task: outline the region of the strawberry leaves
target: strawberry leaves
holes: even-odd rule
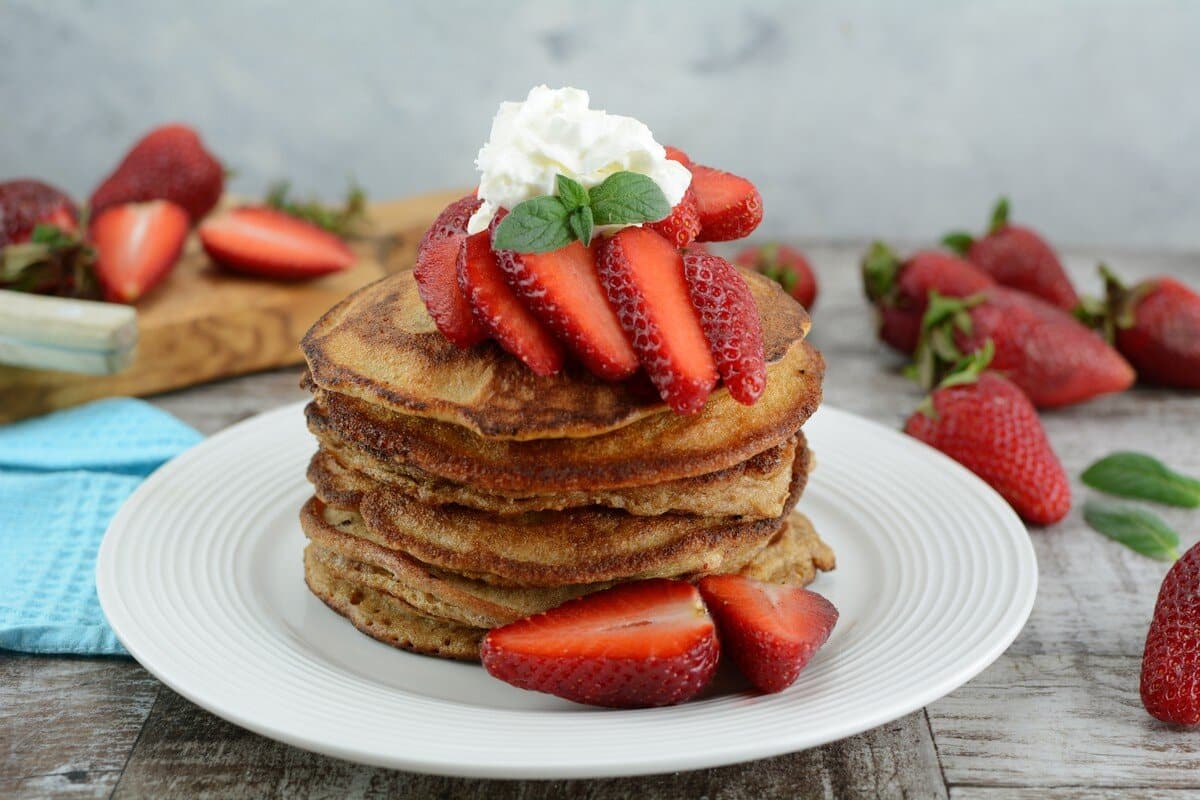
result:
[[[1159,560],[1174,561],[1179,558],[1178,548],[1180,541],[1178,534],[1156,515],[1143,509],[1130,506],[1114,506],[1090,501],[1085,504],[1083,514],[1089,525],[1104,535],[1143,555]]]
[[[1080,477],[1086,485],[1111,495],[1152,501],[1174,506],[1193,508],[1200,506],[1200,481],[1173,471],[1160,461],[1148,455],[1134,452],[1116,452],[1101,459],[1090,466]]]
[[[576,240],[589,246],[596,225],[625,225],[659,221],[670,215],[671,207],[659,186],[646,175],[629,172],[616,172],[589,190],[576,181],[560,174],[556,178],[556,195],[537,197],[519,204],[512,209],[496,228],[494,246],[499,249],[525,253],[542,253],[554,251]]]

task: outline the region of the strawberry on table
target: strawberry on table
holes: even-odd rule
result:
[[[716,575],[703,578],[698,587],[710,612],[717,621],[723,651],[755,686],[766,693],[779,692],[793,684],[812,656],[827,640],[838,619],[838,610],[823,596],[799,587],[766,583],[735,575]]]
[[[976,239],[969,234],[960,232],[952,233],[943,238],[944,243],[994,277],[997,283],[1035,295],[1066,311],[1073,311],[1079,304],[1079,298],[1055,251],[1038,233],[1029,228],[1009,223],[1009,202],[1002,196],[995,206],[989,229],[983,237]]]
[[[753,232],[762,220],[763,212],[762,199],[757,189],[750,181],[737,175],[697,164],[688,167],[692,173],[691,188],[695,194],[701,227],[697,241],[728,241],[744,238]]]
[[[628,227],[603,242],[597,262],[600,279],[640,362],[663,398],[676,413],[687,414],[699,412],[716,383],[717,370],[685,277],[683,259],[678,250],[660,235],[646,228]]]
[[[742,250],[735,258],[734,263],[742,267],[756,271],[780,284],[788,294],[807,309],[811,311],[814,305],[818,290],[815,274],[806,256],[798,249],[776,243],[763,245]]]
[[[247,206],[222,213],[201,223],[198,233],[204,249],[215,262],[231,270],[275,279],[304,279],[348,269],[357,261],[353,251],[338,237],[312,224],[275,209],[258,206]]]
[[[900,352],[911,354],[916,350],[920,338],[922,318],[927,307],[930,293],[935,291],[946,297],[966,297],[995,285],[995,281],[986,273],[966,260],[941,251],[931,250],[919,251],[902,260],[882,242],[875,242],[862,261],[862,273],[865,293],[879,313],[878,337]]]
[[[78,225],[78,210],[74,202],[61,189],[33,179],[18,179],[0,183],[0,247],[28,242],[38,225],[52,225],[67,233],[75,232]]]
[[[685,253],[683,257],[684,271],[694,307],[699,314],[700,322],[720,375],[735,400],[746,405],[755,403],[766,387],[766,371],[762,327],[756,304],[748,286],[736,268],[720,257],[706,254]]]
[[[178,260],[188,233],[190,221],[186,211],[173,203],[161,200],[141,203],[128,203],[109,208],[93,219],[90,226],[90,238],[96,252],[95,274],[103,289],[107,300],[131,304],[164,279]]]
[[[1071,501],[1069,481],[1046,435],[1032,403],[1017,385],[997,372],[986,371],[993,357],[990,342],[944,380],[906,422],[905,432],[939,450],[969,469],[995,489],[1023,519],[1034,524],[1049,525],[1062,519],[1069,512]]]
[[[576,702],[619,708],[651,707],[679,703],[694,697],[709,683],[715,672],[719,653],[715,627],[696,588],[687,582],[658,579],[625,584],[567,602],[557,608],[490,631],[484,638],[480,650],[482,664],[491,675],[520,688],[553,694]]]
[[[224,168],[206,148],[196,132],[184,124],[169,124],[154,129],[136,143],[117,167],[92,194],[90,205],[93,217],[114,204],[161,199],[170,201],[185,209],[194,223],[211,211],[221,196],[224,184]]]
[[[452,203],[445,208],[426,232],[421,240],[413,273],[419,294],[438,330],[459,348],[467,348],[485,340],[488,333],[476,318],[460,286],[458,278],[458,258],[467,237],[468,221],[482,203],[474,194],[469,194]]]
[[[1170,568],[1161,586],[1146,641],[1141,670],[1140,693],[1144,707],[1154,717],[1165,722],[1188,726],[1200,724],[1200,544],[1192,547]]]
[[[508,285],[490,246],[490,235],[487,230],[468,237],[460,252],[457,270],[459,284],[477,319],[494,339],[508,352],[520,359],[536,374],[544,376],[555,374],[561,370],[564,360],[562,348],[553,336],[525,306]]]

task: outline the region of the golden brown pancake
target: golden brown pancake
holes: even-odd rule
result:
[[[686,417],[667,412],[644,418],[611,432],[587,438],[519,440],[484,438],[462,426],[390,411],[343,394],[318,389],[305,411],[311,431],[323,442],[340,451],[354,448],[370,459],[402,471],[411,467],[452,482],[470,485],[492,493],[536,494],[615,489],[656,484],[726,470],[792,438],[820,403],[824,361],[807,342],[798,342],[769,372],[766,392],[754,406],[741,406],[723,391],[712,394],[701,413]]]
[[[781,516],[791,483],[793,460],[809,458],[802,434],[730,468],[715,473],[648,486],[621,489],[521,495],[495,493],[438,478],[413,467],[402,470],[378,463],[356,449],[323,445],[310,462],[307,477],[329,503],[344,508],[356,508],[367,491],[395,490],[428,505],[457,505],[503,515],[591,506],[621,509],[639,516],[679,513],[714,516],[737,516],[752,520]]]
[[[655,416],[672,416],[656,395],[635,383],[604,383],[576,365],[553,377],[540,377],[490,342],[462,351],[438,332],[418,295],[412,273],[405,272],[384,278],[356,292],[326,313],[306,334],[301,345],[309,365],[312,381],[317,387],[396,412],[462,426],[478,435],[516,439],[591,437]],[[805,310],[772,281],[755,274],[744,273],[763,319],[765,354],[769,367],[777,363],[806,335],[811,323]],[[723,387],[712,394],[708,404],[734,404]]]

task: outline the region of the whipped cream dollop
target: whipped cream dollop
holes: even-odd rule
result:
[[[690,171],[681,164],[666,158],[665,150],[646,125],[636,119],[590,108],[588,92],[572,88],[551,89],[544,85],[533,88],[523,102],[502,102],[493,122],[489,139],[479,152],[475,162],[481,174],[478,195],[484,202],[469,221],[468,232],[473,233],[486,229],[499,208],[510,209],[527,200],[556,193],[556,176],[560,173],[591,189],[615,172],[628,171],[646,175],[659,186],[672,208],[681,200],[691,181]],[[627,226],[606,226],[612,230]]]

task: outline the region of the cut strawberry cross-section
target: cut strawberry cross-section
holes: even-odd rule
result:
[[[660,235],[646,228],[629,227],[602,243],[598,263],[600,278],[640,361],[662,397],[678,414],[699,412],[716,383],[717,371],[685,278],[683,260],[677,249]]]
[[[133,302],[166,277],[180,256],[190,224],[186,211],[174,203],[159,200],[141,203],[128,203],[110,207],[94,219],[90,227],[90,237],[97,254],[95,272],[107,300],[128,303]]]
[[[482,202],[471,193],[446,207],[425,234],[419,246],[416,264],[413,273],[420,296],[439,331],[457,346],[464,349],[483,341],[487,335],[486,330],[476,319],[457,279],[457,266],[460,253],[466,238],[467,223]]]
[[[710,681],[716,669],[719,651],[714,625],[695,587],[686,582],[660,579],[628,583],[568,602],[552,610],[488,632],[480,648],[481,662],[491,675],[520,688],[550,693],[576,702],[623,708],[660,706],[683,702],[698,694]]]
[[[673,208],[671,214],[666,218],[660,221],[647,224],[649,228],[655,231],[679,248],[684,248],[693,242],[700,233],[701,225],[699,213],[694,192],[689,186],[678,204]]]
[[[354,253],[339,237],[312,224],[275,209],[255,206],[239,208],[207,219],[199,228],[198,233],[205,250],[214,261],[232,270],[273,278],[300,279],[313,277],[351,268],[356,260]]]
[[[600,283],[592,250],[577,241],[547,253],[521,253],[505,250],[496,251],[497,260],[511,287],[530,309],[579,359],[590,372],[606,380],[614,381],[626,379],[638,370],[638,359],[628,341]],[[493,235],[504,214],[498,214],[492,224]]]
[[[477,319],[487,331],[504,349],[524,362],[534,373],[544,376],[553,375],[561,370],[564,360],[563,350],[554,337],[525,306],[507,284],[490,246],[490,234],[486,231],[482,231],[467,238],[461,250],[457,267],[459,284]]]
[[[761,320],[750,289],[737,269],[723,258],[700,253],[685,253],[683,259],[685,276],[690,290],[692,302],[699,315],[702,328],[707,339],[719,373],[734,399],[741,403],[749,405],[757,401],[766,386],[766,370]]]
[[[762,220],[763,206],[761,197],[756,187],[746,179],[730,173],[700,165],[691,165],[692,189],[695,193],[701,226],[697,241],[728,241],[744,238],[754,231]]]

